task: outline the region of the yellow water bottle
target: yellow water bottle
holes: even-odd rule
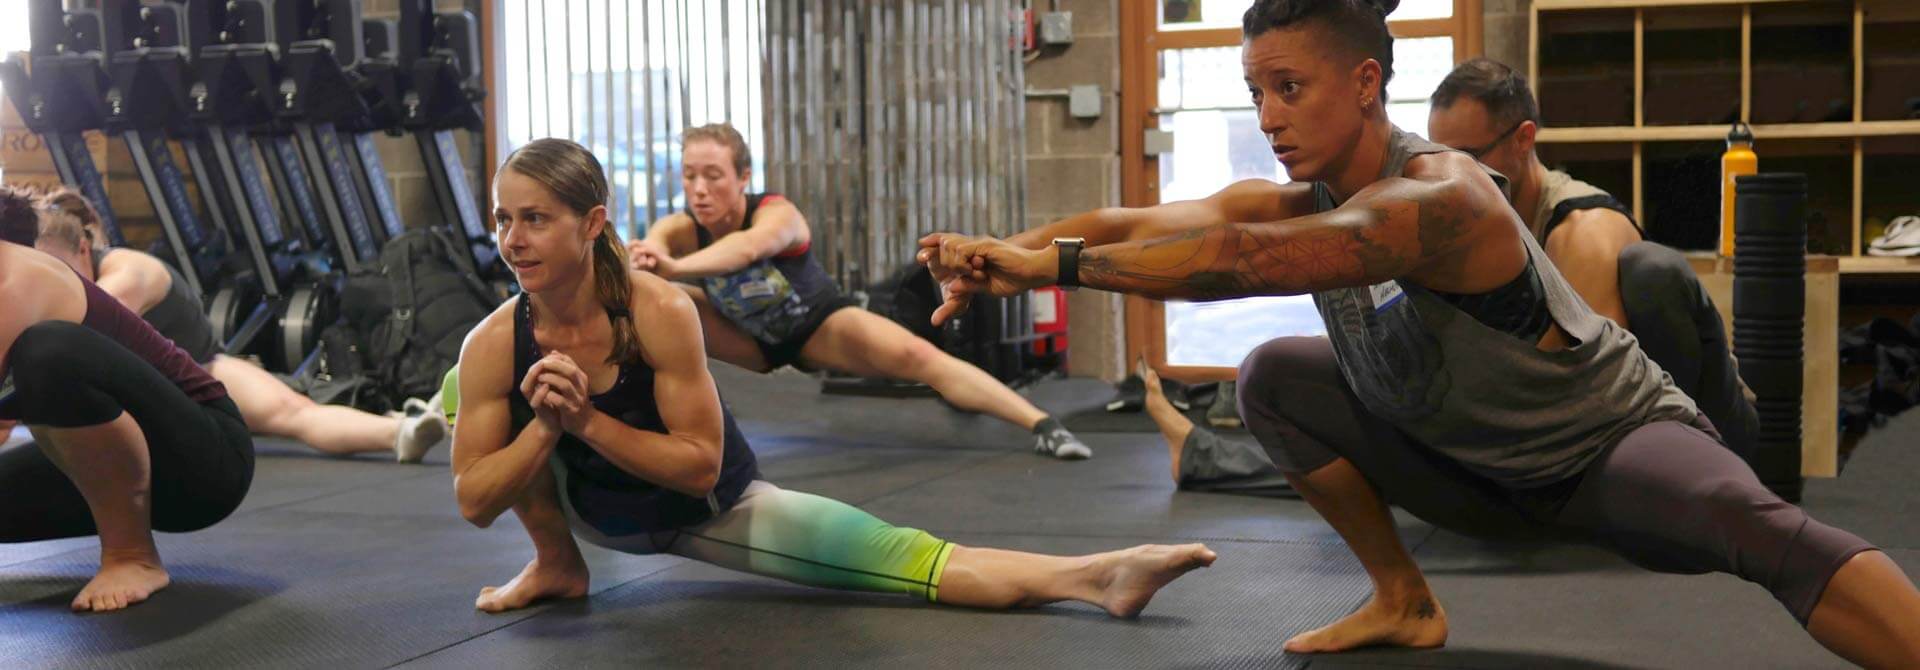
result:
[[[1720,256],[1729,257],[1734,255],[1736,180],[1739,175],[1757,174],[1758,158],[1752,147],[1753,137],[1751,130],[1746,124],[1736,121],[1727,138],[1728,147],[1722,158],[1723,190],[1723,202],[1719,246]]]

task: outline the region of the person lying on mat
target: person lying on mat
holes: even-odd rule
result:
[[[0,186],[0,306],[0,420],[16,420],[28,426],[36,442],[0,452],[0,543],[28,542],[96,535],[100,546],[100,569],[71,602],[74,611],[110,612],[142,602],[171,583],[151,531],[187,532],[211,526],[238,508],[253,477],[253,442],[226,388],[183,351],[101,289],[58,260],[28,246],[39,227],[32,197],[22,192]]]
[[[912,528],[894,527],[849,504],[777,487],[761,478],[753,452],[720,398],[708,370],[698,310],[689,295],[655,275],[632,270],[607,220],[608,185],[600,164],[588,150],[570,141],[542,138],[509,154],[494,179],[495,218],[501,249],[523,291],[474,328],[464,345],[447,403],[455,404],[453,465],[459,509],[468,521],[483,528],[512,508],[534,544],[535,558],[508,584],[482,589],[475,606],[490,613],[516,609],[545,598],[585,596],[589,575],[574,536],[613,550],[636,554],[670,553],[728,568],[826,588],[902,593],[940,603],[983,608],[1030,607],[1063,600],[1086,601],[1118,617],[1135,617],[1162,586],[1192,569],[1211,565],[1216,555],[1204,545],[1148,545],[1088,556],[1061,557],[957,545]]]
[[[714,124],[688,129],[683,136],[683,180],[690,209],[667,216],[648,228],[645,239],[628,242],[627,249],[633,267],[680,283],[697,305],[710,356],[761,373],[787,365],[925,383],[958,409],[987,413],[1033,433],[1035,452],[1067,460],[1090,458],[1091,450],[1055,419],[985,371],[951,355],[886,318],[859,308],[836,284],[810,252],[810,227],[796,204],[775,193],[749,194],[752,155],[741,135],[728,124]]]
[[[403,416],[379,416],[350,407],[318,404],[251,362],[226,354],[200,301],[175,269],[151,255],[133,249],[110,249],[102,246],[98,215],[82,196],[64,188],[47,195],[36,248],[58,258],[137,313],[164,336],[187,350],[194,360],[230,390],[247,426],[257,434],[293,438],[320,452],[336,455],[391,451],[400,463],[417,463],[447,435],[444,419],[420,401]]]
[[[1370,645],[1433,647],[1448,639],[1447,614],[1395,532],[1389,502],[1443,528],[1478,536],[1573,537],[1605,546],[1648,568],[1679,573],[1727,572],[1765,587],[1827,648],[1858,665],[1920,668],[1920,591],[1888,556],[1857,536],[1819,523],[1763,486],[1748,465],[1721,443],[1712,425],[1623,328],[1594,312],[1566,281],[1502,194],[1502,178],[1469,156],[1396,129],[1386,113],[1385,84],[1392,74],[1393,48],[1386,17],[1398,0],[1256,0],[1243,17],[1243,69],[1260,125],[1277,159],[1298,182],[1284,186],[1269,220],[1255,224],[1199,220],[1130,241],[1109,239],[1081,250],[1071,241],[1038,251],[992,239],[939,233],[924,238],[922,255],[949,296],[936,321],[965,309],[974,294],[1005,295],[1059,283],[1165,299],[1225,299],[1256,295],[1312,295],[1329,335],[1325,338],[1280,338],[1261,345],[1239,367],[1241,418],[1295,488],[1340,534],[1373,580],[1374,596],[1347,617],[1287,640],[1291,652],[1332,652]]]

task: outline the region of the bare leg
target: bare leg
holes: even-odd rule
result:
[[[1190,570],[1211,565],[1218,556],[1202,544],[1180,545],[1144,545],[1117,551],[1078,557],[1051,556],[997,549],[955,547],[942,574],[938,595],[943,604],[992,609],[1027,608],[1070,599],[1102,607],[1112,616],[1126,618],[1136,617],[1160,588]]]
[[[101,612],[121,609],[143,601],[171,582],[159,556],[151,533],[151,466],[145,436],[131,415],[123,413],[108,423],[78,428],[31,427],[38,445],[74,484],[85,499],[97,529],[101,548],[101,568],[70,604],[73,610]]]
[[[475,603],[477,609],[491,613],[497,613],[522,608],[549,598],[576,598],[586,596],[590,574],[559,504],[557,488],[550,466],[543,466],[521,501],[514,505],[514,512],[534,544],[536,555],[517,576],[504,585],[483,587]]]
[[[701,321],[701,328],[708,356],[751,371],[765,373],[771,370],[771,366],[752,337],[716,311],[702,289],[684,284],[675,284],[692,297],[696,305]]]
[[[1286,474],[1288,480],[1299,493],[1338,532],[1363,565],[1375,589],[1371,598],[1357,611],[1325,627],[1299,634],[1287,641],[1285,650],[1298,653],[1332,652],[1372,645],[1435,647],[1444,645],[1448,632],[1445,614],[1409,553],[1401,543],[1388,508],[1373,487],[1348,460],[1341,458],[1307,474]]]
[[[1142,378],[1146,391],[1146,409],[1167,442],[1170,455],[1171,476],[1177,484],[1180,480],[1181,459],[1187,439],[1194,427],[1193,422],[1171,405],[1164,394],[1159,377],[1143,357],[1136,363],[1136,373]]]
[[[1867,551],[1855,555],[1834,574],[1808,620],[1807,630],[1821,644],[1850,662],[1868,668],[1920,668],[1920,592],[1896,564],[1881,551]]]
[[[811,366],[843,371],[862,376],[882,376],[927,384],[953,405],[963,410],[988,414],[1029,431],[1047,417],[1046,413],[983,370],[951,356],[888,319],[857,308],[840,309],[827,319],[802,349],[802,359]]]
[[[339,455],[393,450],[401,425],[400,419],[372,414],[348,407],[319,404],[293,390],[265,371],[243,360],[221,355],[209,366],[209,371],[227,387],[247,426],[256,433],[296,439],[324,453]]]

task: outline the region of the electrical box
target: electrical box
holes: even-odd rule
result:
[[[1069,88],[1069,111],[1072,117],[1082,119],[1091,119],[1100,117],[1102,113],[1102,102],[1100,88],[1096,85],[1076,85]]]
[[[1073,43],[1072,20],[1072,12],[1047,12],[1041,14],[1039,25],[1039,42],[1044,45],[1067,45]]]

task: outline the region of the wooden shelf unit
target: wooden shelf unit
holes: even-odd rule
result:
[[[1851,159],[1851,211],[1830,212],[1830,220],[1851,222],[1847,226],[1832,225],[1832,247],[1845,240],[1848,250],[1841,255],[1840,274],[1920,275],[1920,260],[1863,256],[1868,240],[1864,236],[1871,164],[1870,138],[1920,138],[1920,120],[1867,120],[1866,115],[1869,62],[1867,43],[1869,27],[1900,23],[1920,25],[1920,3],[1913,0],[1535,0],[1531,8],[1528,78],[1541,93],[1543,110],[1551,105],[1541,78],[1542,48],[1551,46],[1553,36],[1597,32],[1632,33],[1632,118],[1615,125],[1542,128],[1536,141],[1544,145],[1612,146],[1622,157],[1613,164],[1631,163],[1632,186],[1630,196],[1636,218],[1654,227],[1646,218],[1650,152],[1662,143],[1713,142],[1724,140],[1728,125],[1648,125],[1647,112],[1649,16],[1685,27],[1711,25],[1734,31],[1733,14],[1738,12],[1739,56],[1739,119],[1753,118],[1756,7],[1766,27],[1783,24],[1781,12],[1826,13],[1829,19],[1851,12],[1852,121],[1837,122],[1753,124],[1762,171],[1768,170],[1770,142],[1777,158],[1815,154],[1845,163]],[[1544,36],[1541,31],[1544,14],[1550,22],[1569,13],[1593,15],[1594,27],[1579,26]],[[1606,72],[1618,82],[1627,62],[1611,61],[1613,70],[1604,66],[1583,68],[1578,75]],[[1912,60],[1920,63],[1920,46],[1913,46]],[[1920,98],[1920,81],[1915,81],[1912,95]],[[1911,205],[1913,214],[1920,214],[1919,200]],[[1719,198],[1717,190],[1702,197]],[[1631,28],[1627,27],[1626,14],[1631,12]],[[1617,106],[1611,116],[1623,113]]]

